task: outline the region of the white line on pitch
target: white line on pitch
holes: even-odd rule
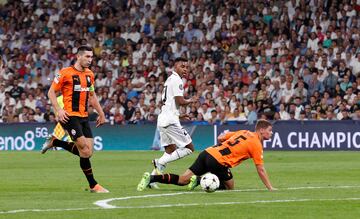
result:
[[[247,204],[251,204],[272,203],[279,203],[300,202],[305,202],[326,201],[360,201],[360,198],[341,198],[337,199],[300,199],[280,200],[257,200],[253,201],[233,202],[223,202],[203,203],[185,203],[169,204],[159,205],[139,206],[116,206],[110,209],[139,209],[158,208],[179,207],[200,206],[224,205],[230,205]]]
[[[22,209],[6,211],[0,211],[0,214],[13,214],[17,213],[32,212],[51,212],[68,211],[77,211],[90,210],[94,210],[99,209],[99,210],[103,209],[99,207],[94,207],[92,208],[74,208],[56,209]]]
[[[145,198],[158,197],[169,196],[184,195],[188,194],[199,193],[200,192],[176,192],[178,193],[174,193],[154,194],[145,195],[133,196],[121,197],[117,198],[113,198],[102,200],[101,200],[94,202],[94,204],[102,208],[108,209],[117,208],[119,207],[109,204],[109,202],[120,200],[136,199]],[[281,188],[278,190],[293,190],[314,189],[343,189],[356,188],[360,188],[360,186],[330,186],[324,187],[316,186],[318,187],[312,186],[314,187],[297,187]],[[263,191],[267,191],[264,189],[244,189],[242,190],[225,190],[217,191],[217,193],[222,192],[244,192]]]
[[[350,198],[328,199],[301,199],[279,200],[261,200],[238,202],[226,202],[204,203],[184,203],[159,205],[139,206],[114,206],[107,203],[116,200],[122,200],[135,199],[155,197],[172,196],[187,194],[201,193],[203,192],[179,192],[175,193],[155,194],[136,196],[131,196],[100,200],[94,203],[100,207],[78,208],[49,209],[22,209],[6,211],[0,211],[0,214],[10,214],[32,212],[49,212],[72,211],[97,210],[116,209],[133,209],[156,208],[178,207],[191,206],[199,206],[222,205],[250,204],[267,203],[275,203],[298,202],[326,201],[360,201],[360,198]],[[282,188],[278,190],[284,190],[319,189],[339,189],[360,188],[360,186],[332,186],[322,187],[298,187]],[[264,189],[245,189],[243,190],[217,191],[218,192],[237,192],[260,191],[264,191]]]
[[[305,202],[328,201],[360,201],[360,197],[358,198],[350,198],[328,199],[301,199],[279,200],[257,200],[253,201],[235,202],[225,202],[203,203],[186,203],[170,204],[160,205],[138,206],[115,206],[112,208],[102,208],[98,207],[88,208],[79,208],[57,209],[23,209],[8,211],[0,211],[0,214],[11,214],[29,212],[47,212],[70,211],[74,211],[93,210],[126,209],[140,209],[159,208],[178,207],[201,206],[224,205],[228,205],[251,204],[282,203],[301,202]]]

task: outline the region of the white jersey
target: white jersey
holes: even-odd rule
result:
[[[158,117],[157,125],[160,127],[165,127],[171,124],[180,124],[179,115],[180,115],[179,108],[180,107],[176,105],[175,98],[177,96],[183,96],[183,92],[184,90],[183,86],[183,82],[181,78],[176,72],[172,71],[172,73],[166,81],[164,85],[164,89],[162,95],[162,100],[164,105],[162,107],[161,112]]]

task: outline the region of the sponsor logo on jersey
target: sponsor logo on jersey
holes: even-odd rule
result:
[[[181,90],[183,90],[183,85],[181,83],[179,86],[180,91]]]
[[[76,135],[76,131],[73,129],[72,128],[71,133],[74,137]]]
[[[57,85],[59,83],[60,75],[61,74],[57,73],[55,75],[54,81]]]
[[[90,91],[90,87],[81,87],[81,85],[75,85],[74,87],[74,91],[81,92],[85,92]]]

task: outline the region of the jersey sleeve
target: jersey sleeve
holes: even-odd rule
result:
[[[56,73],[53,81],[51,86],[52,86],[55,91],[60,91],[64,80],[64,73],[62,70],[60,71],[57,73]]]
[[[95,80],[94,75],[92,72],[90,76],[91,85],[89,90],[90,92],[94,92],[95,90]]]
[[[257,165],[262,165],[264,163],[263,160],[263,151],[261,143],[259,142],[255,143],[254,141],[255,144],[250,147],[251,148],[251,152],[250,152],[253,159],[254,164]]]
[[[172,88],[174,96],[174,97],[177,96],[183,96],[183,90],[184,92],[183,83],[181,79],[177,79],[173,81],[175,82],[173,83],[172,84]]]

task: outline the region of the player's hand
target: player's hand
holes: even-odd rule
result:
[[[186,121],[190,121],[191,119],[189,118],[191,117],[185,114],[182,115],[181,115],[178,117],[182,120]]]
[[[96,123],[96,127],[98,127],[104,124],[105,122],[105,115],[104,114],[100,114],[97,119]]]
[[[225,141],[226,140],[220,137],[217,138],[218,142],[220,142],[221,143]]]
[[[226,140],[224,138],[229,131],[230,130],[225,130],[217,137],[219,138],[217,138],[219,142],[223,142]]]
[[[69,119],[69,114],[63,109],[59,109],[57,113],[57,118],[59,122],[63,123],[67,123]]]
[[[190,100],[191,103],[196,103],[199,99],[199,97],[197,96],[193,96]]]

